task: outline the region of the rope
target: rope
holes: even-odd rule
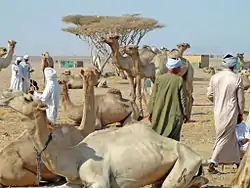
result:
[[[46,141],[45,144],[44,148],[40,151],[37,150],[35,146],[34,149],[35,149],[37,156],[37,177],[38,185],[39,185],[41,178],[41,158],[42,154],[47,148],[49,144],[52,140],[52,132],[50,132]]]

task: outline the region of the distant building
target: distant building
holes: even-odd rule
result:
[[[209,67],[209,55],[199,54],[187,54],[189,55],[184,55],[183,57],[189,60],[193,67],[196,68],[200,68]]]

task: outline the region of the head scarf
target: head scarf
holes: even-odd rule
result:
[[[22,58],[20,57],[16,57],[15,64],[17,64],[17,62],[21,62],[22,60]]]
[[[24,61],[25,60],[28,60],[29,58],[29,56],[27,54],[23,56]]]
[[[170,70],[180,67],[182,64],[182,62],[180,58],[172,59],[174,58],[168,58],[167,64],[166,65],[169,70]]]
[[[56,81],[56,76],[57,78],[56,72],[57,71],[53,68],[48,67],[44,69],[44,74],[47,81]]]
[[[234,67],[237,63],[238,59],[232,55],[231,54],[227,54],[223,57],[222,66],[229,68]]]

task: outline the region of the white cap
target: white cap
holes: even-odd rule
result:
[[[29,56],[27,54],[22,57],[26,60],[30,59],[29,58]]]
[[[16,57],[16,61],[22,61],[22,58],[20,57]]]

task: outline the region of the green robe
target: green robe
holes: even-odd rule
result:
[[[184,118],[187,114],[187,96],[185,88],[182,77],[174,74],[167,73],[162,75],[158,76],[153,87],[153,90],[149,100],[148,109],[150,114],[152,114],[152,127],[155,131],[161,135],[174,139],[178,141],[180,140],[180,133]]]

